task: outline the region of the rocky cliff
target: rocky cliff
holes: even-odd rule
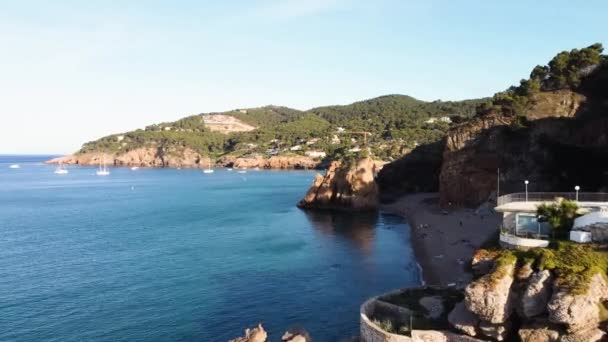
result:
[[[114,154],[99,152],[92,152],[75,154],[57,158],[47,161],[47,163],[52,164],[85,165],[97,165],[104,163],[108,165],[123,166],[156,167],[178,167],[189,168],[206,167],[210,164],[210,159],[191,149],[187,148],[180,150],[167,150],[148,147],[135,149],[127,152]]]
[[[225,156],[215,161],[189,148],[178,150],[167,150],[147,147],[135,149],[127,152],[114,154],[98,152],[82,153],[56,158],[46,162],[50,164],[83,165],[98,165],[105,162],[107,165],[124,166],[185,168],[207,168],[209,164],[226,167],[245,168],[278,169],[314,169],[320,167],[320,161],[306,156],[293,155],[285,156],[275,156],[268,158],[258,154],[243,157]]]
[[[381,167],[370,158],[364,158],[354,162],[336,161],[332,162],[325,175],[317,174],[313,183],[306,195],[297,205],[301,208],[338,209],[371,210],[376,209],[378,204],[378,186],[374,180],[375,176]]]
[[[606,332],[600,329],[600,321],[605,319],[602,313],[606,310],[603,305],[608,298],[608,285],[605,274],[596,273],[590,277],[582,290],[575,290],[564,283],[563,278],[572,275],[533,268],[529,264],[517,266],[516,259],[505,262],[497,261],[492,271],[469,284],[465,290],[465,298],[463,302],[455,306],[448,319],[453,328],[467,335],[501,341],[506,340],[520,340],[524,342],[543,341],[602,341],[607,337]]]
[[[524,179],[530,181],[529,191],[571,191],[575,184],[588,191],[605,191],[608,183],[608,176],[604,171],[608,165],[608,118],[583,95],[571,91],[563,90],[537,94],[533,103],[525,112],[525,119],[494,112],[479,116],[451,128],[442,143],[419,147],[401,159],[386,166],[378,178],[383,199],[390,199],[409,192],[440,191],[440,203],[444,206],[452,204],[468,206],[476,206],[496,195],[499,168],[501,193],[521,192]]]

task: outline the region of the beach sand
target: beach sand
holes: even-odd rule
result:
[[[435,193],[408,194],[392,204],[381,205],[381,210],[404,216],[411,227],[411,243],[418,262],[422,269],[422,274],[425,284],[463,287],[473,278],[468,270],[473,253],[485,242],[496,235],[501,219],[501,215],[492,211],[493,205],[489,203],[482,205],[478,209],[458,208],[440,208],[438,204],[439,195]]]

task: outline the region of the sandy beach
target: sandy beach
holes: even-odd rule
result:
[[[423,278],[426,284],[435,285],[465,286],[471,279],[471,274],[467,271],[472,255],[476,249],[496,233],[502,216],[492,211],[492,204],[485,204],[476,209],[460,208],[441,208],[438,204],[439,195],[435,193],[419,193],[405,196],[393,203],[380,206],[381,210],[404,216],[412,228],[411,243],[418,261],[422,268]]]

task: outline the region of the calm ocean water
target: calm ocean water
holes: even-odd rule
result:
[[[210,175],[194,170],[113,168],[110,177],[95,177],[93,168],[71,166],[69,175],[55,175],[53,166],[40,164],[46,157],[0,156],[0,341],[224,341],[241,335],[245,328],[262,322],[275,342],[289,326],[304,326],[317,341],[337,341],[358,333],[358,307],[368,297],[394,288],[419,284],[418,270],[409,244],[409,228],[399,217],[387,215],[360,215],[304,212],[294,207],[313,180],[314,172],[295,171],[285,172],[253,171],[243,174],[219,170]],[[9,169],[12,163],[20,163],[21,169]]]

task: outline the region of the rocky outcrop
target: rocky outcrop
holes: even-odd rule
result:
[[[260,323],[257,327],[253,328],[247,328],[245,331],[245,336],[234,339],[229,341],[230,342],[266,342],[268,337],[267,333],[264,329]]]
[[[82,165],[97,165],[104,163],[108,165],[123,166],[154,167],[174,167],[191,168],[206,167],[209,165],[210,159],[191,149],[187,148],[179,150],[166,150],[149,147],[143,147],[124,152],[112,154],[111,153],[95,152],[80,153],[50,160],[46,163],[53,164]]]
[[[586,292],[582,294],[572,294],[567,288],[558,288],[551,298],[547,306],[549,320],[555,323],[567,325],[569,331],[575,332],[592,328],[597,326],[599,322],[599,306],[603,301],[608,300],[608,285],[604,277],[599,274],[595,274],[592,278]]]
[[[317,169],[320,165],[320,161],[314,159],[310,157],[297,155],[279,156],[274,156],[267,158],[260,154],[252,154],[247,156],[241,157],[227,156],[220,158],[219,163],[225,167],[244,168],[277,169]]]
[[[87,165],[98,165],[104,162],[108,165],[123,166],[156,167],[187,168],[204,168],[216,164],[226,167],[272,169],[314,169],[320,167],[320,162],[310,157],[297,155],[287,156],[275,156],[267,158],[260,154],[256,154],[244,157],[226,156],[219,159],[217,163],[189,148],[178,150],[166,150],[149,147],[143,147],[121,153],[111,154],[112,153],[92,152],[82,153],[56,158],[46,162],[50,164]]]
[[[311,187],[305,196],[297,205],[301,208],[336,209],[375,210],[378,204],[378,189],[374,179],[379,167],[371,158],[365,158],[352,163],[348,163],[340,161],[336,161],[332,163],[324,176],[318,173]]]
[[[481,320],[496,324],[500,324],[506,322],[513,310],[511,287],[513,283],[513,277],[515,266],[514,262],[513,264],[500,265],[491,273],[484,276],[470,283],[465,290],[465,302],[467,309],[478,316]]]
[[[536,272],[531,276],[528,284],[521,297],[521,313],[526,318],[530,318],[545,313],[547,309],[547,304],[552,292],[552,274],[547,270]]]

